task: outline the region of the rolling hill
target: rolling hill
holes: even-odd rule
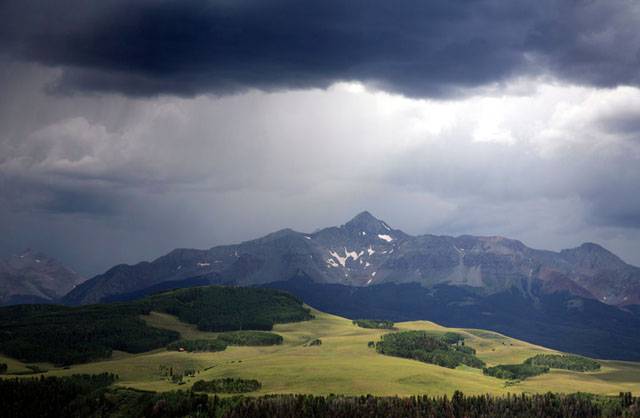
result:
[[[312,309],[313,320],[274,325],[272,332],[282,336],[282,344],[261,346],[230,346],[219,352],[195,352],[173,351],[161,348],[135,354],[117,351],[108,359],[60,367],[47,363],[26,363],[2,355],[0,362],[9,364],[8,373],[29,373],[35,366],[47,370],[47,376],[67,376],[75,374],[109,372],[119,375],[117,385],[141,390],[164,391],[189,388],[195,381],[222,378],[258,379],[262,387],[252,394],[278,394],[291,393],[360,395],[364,394],[385,395],[450,394],[459,389],[468,394],[500,394],[519,392],[537,393],[551,391],[568,393],[580,391],[604,394],[640,391],[640,365],[636,363],[600,360],[601,369],[593,372],[578,372],[552,369],[549,373],[520,381],[510,382],[485,375],[480,369],[462,366],[452,369],[409,359],[383,355],[369,346],[370,341],[379,341],[384,334],[420,329],[436,336],[452,331],[464,337],[465,345],[476,350],[477,356],[489,366],[518,363],[537,354],[550,354],[556,351],[489,331],[465,328],[447,328],[429,321],[413,321],[394,324],[397,330],[360,328],[347,319]],[[137,316],[152,328],[180,334],[180,338],[190,340],[215,340],[221,333],[200,330],[196,325],[183,322],[173,315],[153,310]],[[166,377],[168,368],[175,373],[190,370],[194,376],[186,375],[177,383]],[[317,339],[321,343],[309,344]]]
[[[179,339],[179,332],[149,326],[139,317],[153,311],[169,313],[202,330],[212,331],[269,330],[277,323],[306,320],[311,318],[301,301],[287,293],[269,289],[210,286],[186,289],[180,289],[151,296],[132,302],[71,307],[56,305],[20,305],[0,308],[0,352],[28,362],[48,362],[63,366],[91,361],[110,357],[114,350],[138,353],[162,347]]]
[[[500,237],[409,235],[364,211],[342,226],[326,228],[310,234],[283,230],[252,241],[204,250],[178,249],[152,262],[117,266],[73,289],[62,301],[71,305],[111,301],[129,301],[167,289],[215,284],[272,287],[288,291],[326,312],[348,316],[375,317],[400,321],[426,319],[454,327],[475,327],[504,333],[530,342],[584,355],[623,360],[640,360],[639,268],[629,265],[599,245],[589,243],[559,252],[532,249],[518,241]]]
[[[515,288],[488,295],[481,295],[468,288],[441,284],[427,289],[415,283],[398,284],[390,283],[364,287],[357,287],[313,282],[310,278],[300,275],[287,281],[271,283],[266,286],[290,292],[318,309],[347,317],[370,317],[401,321],[428,319],[446,326],[488,329],[530,342],[563,351],[572,352],[592,357],[636,361],[640,360],[640,316],[635,312],[602,303],[594,299],[581,297],[565,292],[546,293],[539,282],[524,293]]]

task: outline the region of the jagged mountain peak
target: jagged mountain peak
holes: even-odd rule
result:
[[[377,218],[367,211],[362,211],[345,224],[342,226],[348,230],[360,233],[364,232],[371,234],[384,234],[392,231],[392,228],[385,222]]]
[[[626,266],[626,263],[613,253],[600,245],[592,242],[586,242],[575,248],[563,250],[560,252],[565,258],[569,259],[583,267],[595,268],[612,269],[620,268]]]
[[[611,252],[602,246],[598,244],[591,242],[587,242],[583,243],[578,247],[576,249],[587,252],[596,253],[609,254],[614,255]]]
[[[20,253],[0,260],[0,304],[46,302],[54,300],[62,296],[84,280],[80,275],[63,265],[58,261],[39,251],[28,249]]]
[[[115,268],[75,289],[64,300],[70,303],[98,303],[105,296],[144,289],[165,281],[182,280],[206,276],[241,285],[256,285],[287,279],[299,270],[316,282],[345,284],[352,286],[368,286],[386,283],[418,283],[426,287],[444,284],[469,287],[488,294],[515,288],[521,289],[536,281],[543,281],[551,292],[566,289],[572,293],[588,294],[612,304],[634,304],[640,302],[640,269],[630,266],[600,246],[588,243],[559,253],[532,249],[520,241],[498,236],[480,236],[464,235],[457,237],[430,235],[411,236],[393,228],[367,211],[363,211],[341,226],[325,228],[310,234],[284,229],[254,240],[202,250],[179,250],[152,262]]]
[[[5,260],[12,268],[19,270],[33,268],[45,268],[45,266],[61,266],[61,264],[56,260],[50,257],[46,253],[28,248],[20,253],[12,255]]]

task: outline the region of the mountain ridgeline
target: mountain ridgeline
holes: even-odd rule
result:
[[[30,250],[26,251],[18,255],[13,255],[0,260],[0,305],[10,305],[24,303],[50,303],[60,298],[85,279],[79,274],[64,266],[59,262],[42,253]]]
[[[518,241],[500,237],[478,237],[466,235],[457,237],[429,235],[412,236],[392,227],[364,211],[342,226],[326,228],[310,234],[285,229],[258,239],[239,244],[214,247],[208,250],[178,249],[151,262],[144,262],[134,265],[119,265],[73,289],[62,301],[71,304],[94,303],[160,286],[167,281],[179,286],[181,281],[199,279],[198,283],[225,283],[237,285],[260,285],[289,279],[301,273],[315,282],[361,287],[390,283],[417,283],[426,288],[444,284],[472,289],[476,293],[490,295],[516,288],[526,294],[536,285],[545,293],[567,292],[580,297],[596,299],[604,303],[619,306],[640,304],[640,268],[629,265],[605,249],[595,244],[584,244],[576,248],[557,252],[532,249]]]
[[[318,309],[353,318],[372,318],[396,321],[426,319],[454,327],[472,327],[492,330],[557,349],[595,357],[631,360],[640,360],[640,268],[629,265],[599,245],[589,243],[558,252],[533,249],[518,241],[500,237],[409,235],[388,225],[365,211],[343,225],[306,233],[285,229],[255,240],[203,250],[178,249],[151,262],[117,266],[77,286],[61,300],[70,305],[133,300],[168,289],[216,284],[278,288],[290,292]]]

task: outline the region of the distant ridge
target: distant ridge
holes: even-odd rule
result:
[[[488,295],[514,288],[526,293],[535,285],[547,293],[568,292],[578,296],[596,299],[604,303],[619,306],[640,304],[640,268],[625,263],[617,256],[597,244],[585,243],[578,247],[557,252],[531,249],[519,241],[497,236],[488,237],[465,235],[456,237],[429,235],[412,236],[393,228],[367,211],[363,211],[341,226],[324,228],[313,233],[304,233],[284,229],[257,239],[233,245],[218,246],[207,250],[178,249],[151,262],[144,262],[134,265],[119,265],[73,289],[63,300],[70,304],[93,303],[122,294],[131,294],[160,284],[199,277],[209,277],[212,284],[221,282],[243,285],[258,285],[284,280],[301,271],[317,283],[335,283],[350,286],[368,286],[386,283],[417,283],[427,288],[440,284],[469,288],[479,294]]]
[[[306,233],[283,229],[260,238],[233,245],[218,246],[207,250],[177,249],[151,262],[116,266],[74,288],[61,301],[72,305],[137,299],[163,290],[209,284],[274,287],[291,292],[312,306],[340,315],[386,319],[426,319],[457,327],[481,328],[509,334],[530,342],[591,356],[627,360],[640,360],[640,269],[625,263],[613,253],[594,243],[588,243],[558,252],[533,249],[519,241],[497,236],[463,236],[409,235],[365,211],[341,225]]]
[[[29,303],[50,303],[60,298],[85,279],[72,270],[66,267],[56,260],[47,256],[46,254],[29,249],[19,254],[0,259],[0,305],[5,305]]]

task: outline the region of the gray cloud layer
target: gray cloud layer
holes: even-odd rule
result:
[[[599,241],[637,264],[640,239],[640,193],[640,143],[634,123],[623,122],[640,116],[640,89],[628,87],[608,90],[524,81],[490,94],[453,100],[415,100],[363,89],[356,85],[337,85],[328,89],[264,93],[255,91],[223,97],[133,99],[120,96],[51,96],[42,91],[60,72],[17,62],[5,78],[8,97],[0,114],[0,178],[1,252],[32,246],[55,254],[84,272],[96,273],[114,264],[153,258],[175,247],[206,247],[255,237],[283,227],[307,230],[340,223],[365,208],[410,233],[497,234],[520,238],[530,245],[555,249],[576,245],[583,241]]]
[[[286,226],[306,231],[339,223],[365,208],[409,233],[498,234],[519,238],[533,246],[556,249],[590,241],[601,242],[630,261],[640,265],[640,93],[639,85],[640,7],[636,1],[397,1],[181,0],[27,1],[7,0],[0,7],[0,253],[17,252],[29,245],[53,254],[85,273],[96,273],[116,263],[150,259],[176,247],[207,247],[252,238]]]
[[[144,0],[140,1],[112,0],[89,2],[81,0],[41,1],[7,0],[0,7],[0,40],[2,49],[13,56],[63,68],[60,76],[51,87],[58,91],[111,91],[144,96],[165,93],[189,96],[204,92],[227,93],[253,88],[268,90],[325,87],[336,81],[356,80],[409,96],[441,96],[467,93],[469,88],[503,82],[517,76],[545,75],[572,82],[598,86],[637,85],[640,81],[640,3],[628,0],[577,1],[553,0],[436,0],[432,1],[414,0],[303,1],[299,0]]]

